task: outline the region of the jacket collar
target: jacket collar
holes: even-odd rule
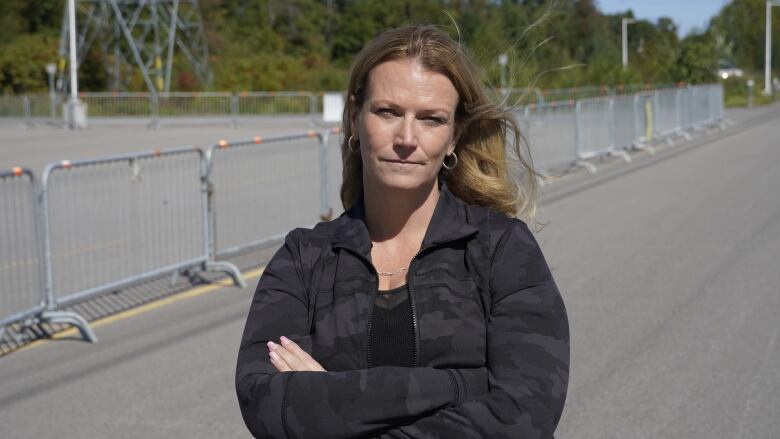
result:
[[[431,220],[422,243],[421,249],[464,238],[479,231],[476,227],[469,223],[468,204],[450,192],[445,182],[440,180],[439,188],[440,194]],[[336,230],[333,243],[333,247],[346,247],[368,258],[372,245],[365,221],[365,210],[363,194],[362,192],[357,202],[343,214],[343,221]]]

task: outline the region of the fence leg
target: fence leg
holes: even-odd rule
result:
[[[328,143],[331,132],[337,132],[332,130],[328,130],[318,134],[319,146],[319,161],[320,183],[320,219],[323,221],[331,221],[333,214],[333,210],[330,204],[329,187],[328,152]]]
[[[234,264],[223,261],[206,261],[203,266],[203,271],[220,271],[224,272],[231,277],[235,286],[242,288],[246,288],[247,285],[239,269]]]
[[[85,319],[75,312],[61,311],[45,311],[41,314],[40,319],[51,323],[61,323],[70,324],[76,327],[84,340],[94,343],[98,341],[97,337]]]

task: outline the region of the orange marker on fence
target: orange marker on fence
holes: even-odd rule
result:
[[[254,143],[257,144],[258,144],[262,143],[262,138],[259,136],[255,136],[253,139]]]
[[[223,139],[218,141],[218,147],[221,149],[225,149],[229,147],[229,142],[226,140]]]
[[[13,175],[16,176],[21,176],[23,173],[23,169],[20,167],[13,167],[12,170]]]

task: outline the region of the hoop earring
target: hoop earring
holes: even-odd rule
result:
[[[450,156],[446,156],[444,161],[442,162],[442,166],[449,171],[453,169],[457,166],[458,162],[458,158],[455,152],[453,151],[451,155],[454,159],[454,163],[450,165],[447,165],[446,161],[446,157]]]
[[[348,149],[351,153],[356,154],[359,152],[359,144],[357,148],[358,149],[353,149],[353,136],[351,135],[348,140],[348,145],[347,143]]]

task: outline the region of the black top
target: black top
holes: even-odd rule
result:
[[[413,319],[407,284],[390,290],[380,291],[375,300],[369,335],[369,367],[390,366],[414,367],[414,334]]]

